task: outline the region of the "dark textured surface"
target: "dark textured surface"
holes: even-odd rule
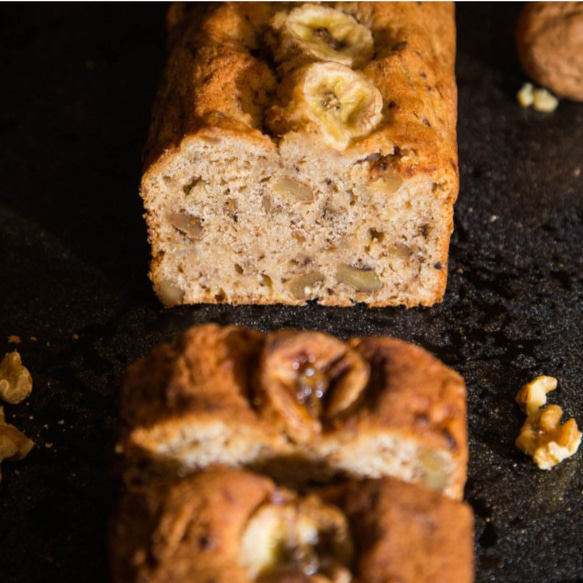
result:
[[[4,479],[0,485],[0,582],[76,581],[106,582],[105,540],[108,509],[117,486],[110,466],[119,378],[128,363],[190,324],[211,321],[242,324],[266,330],[286,326],[320,329],[345,336],[373,333],[391,334],[423,345],[464,375],[469,389],[471,460],[467,496],[476,511],[477,581],[546,583],[583,581],[583,452],[549,472],[538,471],[513,445],[523,418],[513,400],[520,385],[542,372],[559,378],[559,389],[549,398],[583,421],[583,106],[563,101],[552,115],[519,109],[514,94],[524,80],[517,63],[511,37],[518,5],[461,4],[458,8],[459,147],[462,184],[451,249],[450,282],[444,303],[431,309],[350,309],[199,306],[165,310],[155,300],[145,275],[148,252],[137,191],[141,151],[156,83],[164,57],[163,5],[0,5],[0,256],[0,353],[14,348],[7,336],[20,336],[18,348],[35,381],[34,393],[25,403],[5,407],[7,418],[38,442],[25,462],[3,464]]]

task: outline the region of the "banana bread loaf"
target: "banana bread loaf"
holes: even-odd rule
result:
[[[150,485],[125,495],[120,504],[112,529],[111,548],[113,583],[213,582],[218,583],[384,583],[390,581],[409,583],[471,583],[473,574],[472,512],[466,504],[450,500],[420,487],[389,479],[345,483],[328,491],[313,492],[303,496],[277,487],[266,477],[232,469],[212,468],[194,476]]]
[[[169,57],[154,109],[141,188],[152,251],[150,278],[164,305],[204,302],[302,304],[311,299],[327,305],[347,306],[359,301],[374,306],[399,305],[431,305],[442,299],[446,283],[449,243],[458,188],[456,132],[455,35],[452,3],[392,2],[343,2],[335,3],[218,3],[170,9]]]
[[[319,332],[280,331],[265,335],[248,329],[210,324],[187,330],[172,343],[162,345],[130,368],[122,390],[121,413],[123,424],[119,448],[127,461],[130,482],[161,474],[185,474],[217,463],[255,469],[293,486],[311,481],[329,481],[341,475],[376,477],[387,475],[418,483],[454,498],[461,498],[466,477],[467,445],[465,386],[460,376],[420,348],[393,338],[357,338],[346,343]]]

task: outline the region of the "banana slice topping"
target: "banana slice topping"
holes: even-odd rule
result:
[[[278,415],[289,437],[299,443],[307,443],[322,431],[322,424],[336,419],[357,407],[364,396],[370,373],[369,366],[359,354],[338,340],[323,333],[313,332],[292,333],[282,331],[272,335],[265,346],[261,361],[260,384],[262,401]]]
[[[335,62],[351,68],[359,68],[372,58],[374,50],[373,38],[369,29],[359,23],[351,16],[335,9],[315,4],[305,4],[288,12],[278,12],[270,22],[278,37],[272,44],[277,61],[302,61],[311,60]]]
[[[349,567],[353,557],[353,545],[348,524],[344,514],[336,507],[324,504],[315,497],[309,497],[302,499],[294,499],[283,502],[268,502],[259,507],[252,516],[242,536],[239,557],[239,562],[246,570],[250,579],[263,583],[290,579],[322,583],[351,583],[352,577]]]
[[[337,150],[344,150],[353,139],[363,137],[371,133],[382,120],[383,99],[378,89],[361,74],[336,63],[314,63],[303,68],[298,85],[303,103],[298,99],[295,104],[299,117],[309,122],[315,123],[321,132],[324,141]]]

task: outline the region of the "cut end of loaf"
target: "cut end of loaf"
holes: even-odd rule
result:
[[[216,464],[255,469],[291,485],[328,481],[336,476],[377,477],[391,475],[408,482],[420,483],[454,498],[462,496],[467,464],[467,437],[464,380],[422,349],[391,338],[361,338],[345,343],[318,332],[279,331],[262,337],[246,329],[208,325],[191,328],[169,345],[162,345],[130,368],[122,390],[122,416],[124,423],[119,446],[130,466],[129,474],[135,475],[133,468],[146,466],[148,475],[185,474]],[[317,379],[320,394],[306,400],[311,379]],[[244,347],[254,337],[251,352]]]
[[[174,468],[173,472],[180,475],[192,473],[213,465],[223,465],[238,468],[248,468],[269,476],[288,487],[301,488],[311,483],[328,483],[338,477],[368,478],[395,477],[409,483],[421,484],[427,488],[458,500],[463,496],[464,478],[457,469],[456,464],[450,453],[441,448],[434,448],[392,431],[372,436],[365,436],[348,443],[332,433],[320,442],[312,445],[294,446],[284,439],[268,439],[259,432],[249,432],[239,429],[234,432],[223,423],[193,423],[182,426],[174,439],[168,439],[168,435],[151,439],[148,449],[150,473],[163,475],[169,467]],[[140,436],[134,435],[135,441],[140,442]]]
[[[385,154],[341,153],[309,149],[290,136],[277,149],[224,136],[185,139],[179,155],[165,156],[145,175],[142,186],[153,253],[151,276],[157,295],[166,306],[204,302],[209,303],[303,304],[312,300],[327,305],[348,306],[361,301],[372,306],[397,305],[431,305],[442,299],[446,283],[448,243],[452,227],[452,193],[457,187],[426,173],[386,172],[387,161],[414,155],[395,148]]]

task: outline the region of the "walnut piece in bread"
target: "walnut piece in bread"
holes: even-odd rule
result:
[[[128,461],[128,479],[143,478],[146,471],[157,474],[193,472],[214,463],[257,469],[286,483],[295,484],[312,480],[327,481],[338,475],[379,477],[390,474],[409,482],[416,482],[455,498],[461,497],[466,477],[467,443],[465,388],[462,378],[422,349],[393,338],[357,338],[345,343],[319,332],[282,331],[265,335],[241,328],[209,324],[187,330],[172,343],[159,346],[153,352],[130,367],[121,393],[122,436],[118,447]]]
[[[472,512],[466,504],[448,499],[420,487],[389,479],[350,482],[321,491],[313,491],[306,498],[277,486],[268,478],[247,472],[222,468],[211,468],[197,475],[149,485],[126,494],[119,505],[110,540],[113,583],[165,583],[169,581],[213,581],[217,583],[382,583],[389,581],[470,583],[473,572]]]
[[[456,130],[455,33],[452,3],[367,2],[330,4],[226,3],[171,9],[170,53],[153,114],[141,187],[152,252],[150,276],[157,294],[165,305],[199,303],[303,304],[312,299],[327,305],[347,306],[360,301],[372,306],[401,305],[431,305],[442,299],[446,284],[449,239],[453,226],[453,207],[458,191]]]

